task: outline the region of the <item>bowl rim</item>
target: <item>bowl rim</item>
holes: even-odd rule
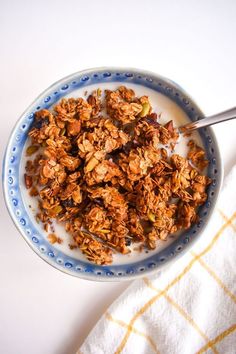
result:
[[[3,193],[6,206],[9,214],[16,228],[31,249],[44,261],[55,269],[59,270],[63,273],[70,275],[77,278],[100,282],[112,282],[129,281],[149,275],[152,275],[170,266],[186,254],[200,238],[207,227],[212,218],[219,196],[222,185],[224,173],[223,167],[223,163],[219,146],[216,136],[212,127],[208,127],[215,142],[216,153],[218,157],[218,163],[220,168],[218,176],[218,185],[216,189],[216,196],[212,204],[208,214],[208,220],[194,238],[185,247],[181,252],[177,253],[173,258],[169,259],[164,263],[160,263],[157,268],[150,268],[142,273],[134,273],[130,275],[125,274],[123,277],[113,276],[106,277],[95,274],[89,274],[88,276],[86,272],[75,273],[55,262],[40,252],[26,236],[19,226],[19,222],[14,214],[7,195],[6,170],[7,166],[6,157],[16,129],[19,123],[24,117],[26,113],[32,109],[36,102],[52,90],[52,88],[69,80],[76,76],[89,74],[94,72],[115,71],[125,71],[137,74],[141,74],[147,76],[151,76],[164,81],[179,90],[195,105],[200,113],[204,117],[203,111],[195,101],[195,99],[182,88],[179,84],[172,80],[155,72],[147,70],[135,68],[136,67],[114,66],[104,66],[102,67],[94,67],[77,71],[54,82],[38,95],[29,106],[25,109],[16,122],[11,130],[7,143],[3,159],[2,180]]]

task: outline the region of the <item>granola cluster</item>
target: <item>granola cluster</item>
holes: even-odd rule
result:
[[[86,99],[78,98],[63,99],[54,107],[52,112],[44,109],[35,113],[34,121],[29,134],[32,142],[25,153],[29,156],[37,156],[28,160],[26,165],[25,184],[31,195],[38,198],[39,208],[37,219],[43,223],[46,231],[52,229],[48,240],[52,243],[63,241],[53,233],[52,218],[64,225],[65,229],[71,236],[71,249],[78,248],[85,254],[88,260],[97,264],[111,264],[114,251],[124,254],[131,252],[131,245],[137,242],[150,249],[154,249],[157,245],[158,240],[166,240],[168,236],[180,230],[188,228],[197,221],[197,208],[207,200],[206,187],[211,182],[209,178],[201,173],[208,163],[203,149],[190,140],[187,159],[173,152],[178,139],[178,133],[171,121],[164,125],[160,124],[160,117],[153,111],[147,96],[137,97],[132,89],[122,86],[114,91],[106,90],[103,94],[99,88]]]

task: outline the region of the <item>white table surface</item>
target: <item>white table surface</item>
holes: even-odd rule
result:
[[[1,114],[0,143],[2,156],[11,130],[19,116],[41,91],[55,81],[66,75],[85,68],[105,65],[137,67],[155,71],[180,83],[195,99],[206,114],[211,114],[236,105],[236,48],[235,44],[236,28],[236,2],[232,0],[213,1],[150,1],[114,1],[110,0],[90,1],[69,0],[45,1],[16,1],[1,0],[0,5],[0,77],[1,86],[0,99]],[[0,352],[6,354],[65,354],[74,353],[98,319],[113,300],[127,287],[129,283],[96,283],[78,279],[64,274],[52,268],[33,253],[16,230],[6,210],[1,195],[0,214],[1,227],[0,236]],[[214,128],[218,139],[226,175],[236,160],[236,120],[219,125]]]

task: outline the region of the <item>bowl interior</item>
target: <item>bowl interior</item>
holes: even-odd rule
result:
[[[180,87],[169,80],[158,76],[154,74],[136,70],[114,69],[95,69],[76,73],[56,83],[39,96],[30,107],[26,110],[17,123],[12,133],[6,152],[3,171],[4,175],[3,181],[5,197],[8,209],[17,227],[28,243],[42,258],[55,267],[70,274],[89,279],[100,280],[115,280],[128,279],[148,273],[175,259],[185,251],[197,239],[204,228],[214,207],[221,183],[221,161],[215,137],[210,128],[205,128],[194,134],[193,138],[206,149],[209,165],[206,174],[214,180],[207,190],[208,198],[205,204],[199,208],[199,222],[186,231],[179,234],[165,242],[160,243],[156,250],[139,252],[135,251],[127,256],[115,254],[113,264],[108,266],[99,266],[88,262],[79,250],[71,250],[68,246],[70,239],[64,230],[60,225],[55,224],[56,232],[65,241],[60,245],[51,245],[47,239],[47,234],[35,219],[37,208],[36,199],[30,197],[25,187],[23,177],[26,160],[25,150],[29,142],[27,135],[33,120],[34,112],[43,108],[51,109],[54,104],[63,97],[80,97],[96,88],[107,89],[114,89],[122,84],[134,89],[138,97],[145,94],[149,96],[154,112],[162,113],[161,124],[173,119],[176,126],[183,124],[189,120],[195,121],[204,115],[192,100]],[[178,144],[176,153],[185,154],[185,144]]]

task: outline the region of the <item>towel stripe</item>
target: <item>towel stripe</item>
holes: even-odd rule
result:
[[[223,340],[226,337],[232,333],[236,330],[236,324],[234,324],[226,330],[224,331],[212,340],[206,345],[199,350],[196,354],[201,354],[203,353],[210,348],[212,344],[216,344]]]
[[[185,319],[198,333],[205,341],[207,343],[211,342],[210,341],[210,340],[207,336],[199,327],[189,315],[184,310],[181,306],[172,299],[169,295],[165,294],[164,295],[164,296],[166,299]],[[148,278],[144,278],[143,280],[148,287],[152,289],[158,293],[160,293],[160,290],[155,287]],[[211,346],[212,351],[213,351],[215,354],[219,352],[213,347],[215,346]]]
[[[209,245],[203,251],[197,255],[196,254],[195,260],[197,260],[204,255],[209,252],[209,251],[215,243],[219,238],[225,229],[233,223],[231,222],[235,219],[236,215],[236,212],[234,212],[232,216],[223,224],[219,230],[213,238]]]
[[[133,324],[134,324],[137,319],[156,301],[163,295],[187,273],[191,268],[194,263],[202,256],[209,252],[210,250],[223,232],[231,223],[236,216],[235,212],[231,217],[231,218],[226,221],[221,227],[205,250],[203,251],[192,260],[190,262],[184,269],[172,282],[168,284],[166,288],[157,295],[152,298],[138,311],[136,313],[132,318],[128,325],[127,331],[125,335],[120,344],[115,352],[115,354],[120,354],[121,352],[124,348],[131,333]]]
[[[198,259],[198,261],[201,265],[215,280],[218,284],[223,290],[232,300],[236,305],[236,297],[227,287],[223,282],[209,266],[202,260],[204,259]],[[193,252],[190,253],[194,256],[192,257],[196,257],[195,253]]]
[[[132,330],[132,332],[141,336],[145,338],[156,354],[160,354],[153,339],[149,336],[133,327]],[[108,320],[120,325],[121,326],[125,328],[129,327],[128,326],[124,321],[116,319],[109,313],[107,312],[105,315],[105,316]]]
[[[227,216],[220,210],[219,211],[223,219],[226,221],[228,220]],[[230,226],[232,227],[235,232],[236,232],[236,226],[232,223],[234,222],[230,222]]]

